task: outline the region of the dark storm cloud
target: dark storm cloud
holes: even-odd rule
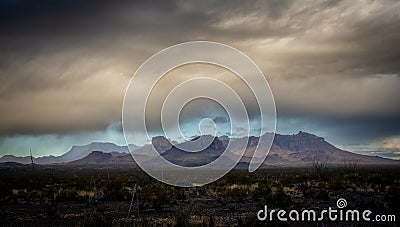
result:
[[[0,6],[0,87],[0,135],[22,134],[65,133],[105,129],[111,122],[119,122],[124,91],[130,77],[140,64],[155,52],[173,44],[193,40],[212,40],[232,45],[250,56],[267,76],[276,99],[278,114],[282,119],[302,119],[307,123],[333,128],[331,134],[350,135],[346,138],[381,138],[392,135],[398,135],[400,108],[397,101],[400,94],[399,64],[400,56],[400,9],[398,1],[168,1],[1,1]],[[255,106],[250,97],[249,106]]]

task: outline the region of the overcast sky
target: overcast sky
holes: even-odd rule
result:
[[[276,101],[278,121],[277,132],[284,134],[298,133],[301,129],[324,137],[338,147],[357,152],[396,158],[400,158],[400,5],[399,1],[163,1],[135,1],[21,0],[0,1],[0,156],[6,154],[28,155],[30,145],[37,156],[52,154],[57,155],[64,153],[73,145],[81,145],[96,141],[109,141],[122,145],[124,141],[121,131],[121,109],[125,90],[132,75],[147,58],[166,47],[186,41],[205,40],[220,42],[233,46],[249,56],[261,69],[269,82]],[[215,72],[211,69],[188,69],[180,74]],[[165,92],[180,79],[172,79],[159,88]],[[211,74],[222,79],[224,72]],[[213,116],[223,122],[221,116]]]

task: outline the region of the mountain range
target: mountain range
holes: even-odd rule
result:
[[[343,164],[351,162],[361,164],[378,164],[383,165],[400,164],[400,161],[383,158],[376,156],[369,156],[357,154],[340,149],[327,142],[324,138],[308,133],[300,131],[298,134],[288,135],[275,134],[274,140],[272,146],[268,155],[264,162],[264,166],[291,166],[308,165],[318,161],[323,161],[329,163]],[[252,158],[260,137],[250,137],[229,139],[229,137],[214,138],[210,136],[203,136],[195,138],[196,143],[183,142],[178,146],[174,146],[175,142],[170,143],[165,137],[159,136],[152,139],[152,143],[142,147],[138,147],[134,145],[129,145],[135,153],[142,156],[144,160],[151,162],[152,158],[146,155],[153,146],[167,160],[178,165],[187,166],[200,166],[210,162],[218,158],[225,150],[229,142],[232,142],[233,147],[231,157],[235,159],[235,155],[239,155],[239,151],[235,150],[236,145],[244,142],[248,140],[246,150],[240,160],[239,166],[244,166],[249,163]],[[60,156],[49,156],[34,158],[34,164],[57,164],[80,165],[109,164],[136,164],[129,152],[127,146],[119,146],[112,143],[104,143],[94,142],[84,146],[74,146],[64,154]],[[9,162],[27,164],[31,163],[31,156],[19,157],[11,155],[6,155],[0,158],[0,163]],[[187,152],[179,149],[186,146],[192,146],[197,143],[202,144],[209,144],[207,148],[197,152]],[[267,146],[261,143],[260,146]]]
[[[34,159],[34,163],[39,164],[47,164],[66,163],[77,160],[83,158],[89,154],[94,151],[100,151],[108,153],[113,152],[129,154],[129,149],[125,146],[119,146],[112,143],[94,142],[87,145],[81,146],[72,146],[70,150],[60,156],[45,156],[37,158],[32,158]],[[31,163],[31,159],[30,156],[18,157],[11,155],[6,155],[0,158],[0,162],[15,162],[25,164]],[[139,147],[131,145],[134,149]]]

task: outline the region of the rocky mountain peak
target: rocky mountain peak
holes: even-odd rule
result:
[[[152,138],[152,144],[158,152],[162,153],[163,152],[167,150],[171,149],[172,145],[171,143],[168,139],[163,136],[157,136]]]

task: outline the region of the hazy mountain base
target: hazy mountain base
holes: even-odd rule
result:
[[[38,166],[20,165],[0,167],[0,219],[3,225],[71,225],[86,226],[103,225],[170,226],[174,225],[223,226],[235,225],[254,226],[267,224],[289,226],[299,223],[273,221],[259,222],[256,218],[257,211],[265,205],[272,209],[313,209],[320,210],[336,206],[337,198],[346,198],[349,208],[362,210],[369,209],[375,214],[398,214],[400,210],[400,168],[379,166],[372,168],[353,166],[332,167],[328,165],[321,168],[317,166],[306,168],[283,168],[265,169],[250,173],[240,170],[233,171],[218,181],[202,187],[188,188],[173,187],[156,181],[130,165]],[[317,225],[343,226],[343,223],[332,223],[325,220],[320,222],[299,224],[313,226]],[[128,214],[132,199],[132,190],[136,187],[138,194],[138,201],[134,197],[130,213]],[[370,225],[371,223],[349,222],[353,226]],[[380,223],[391,227],[399,222]]]

